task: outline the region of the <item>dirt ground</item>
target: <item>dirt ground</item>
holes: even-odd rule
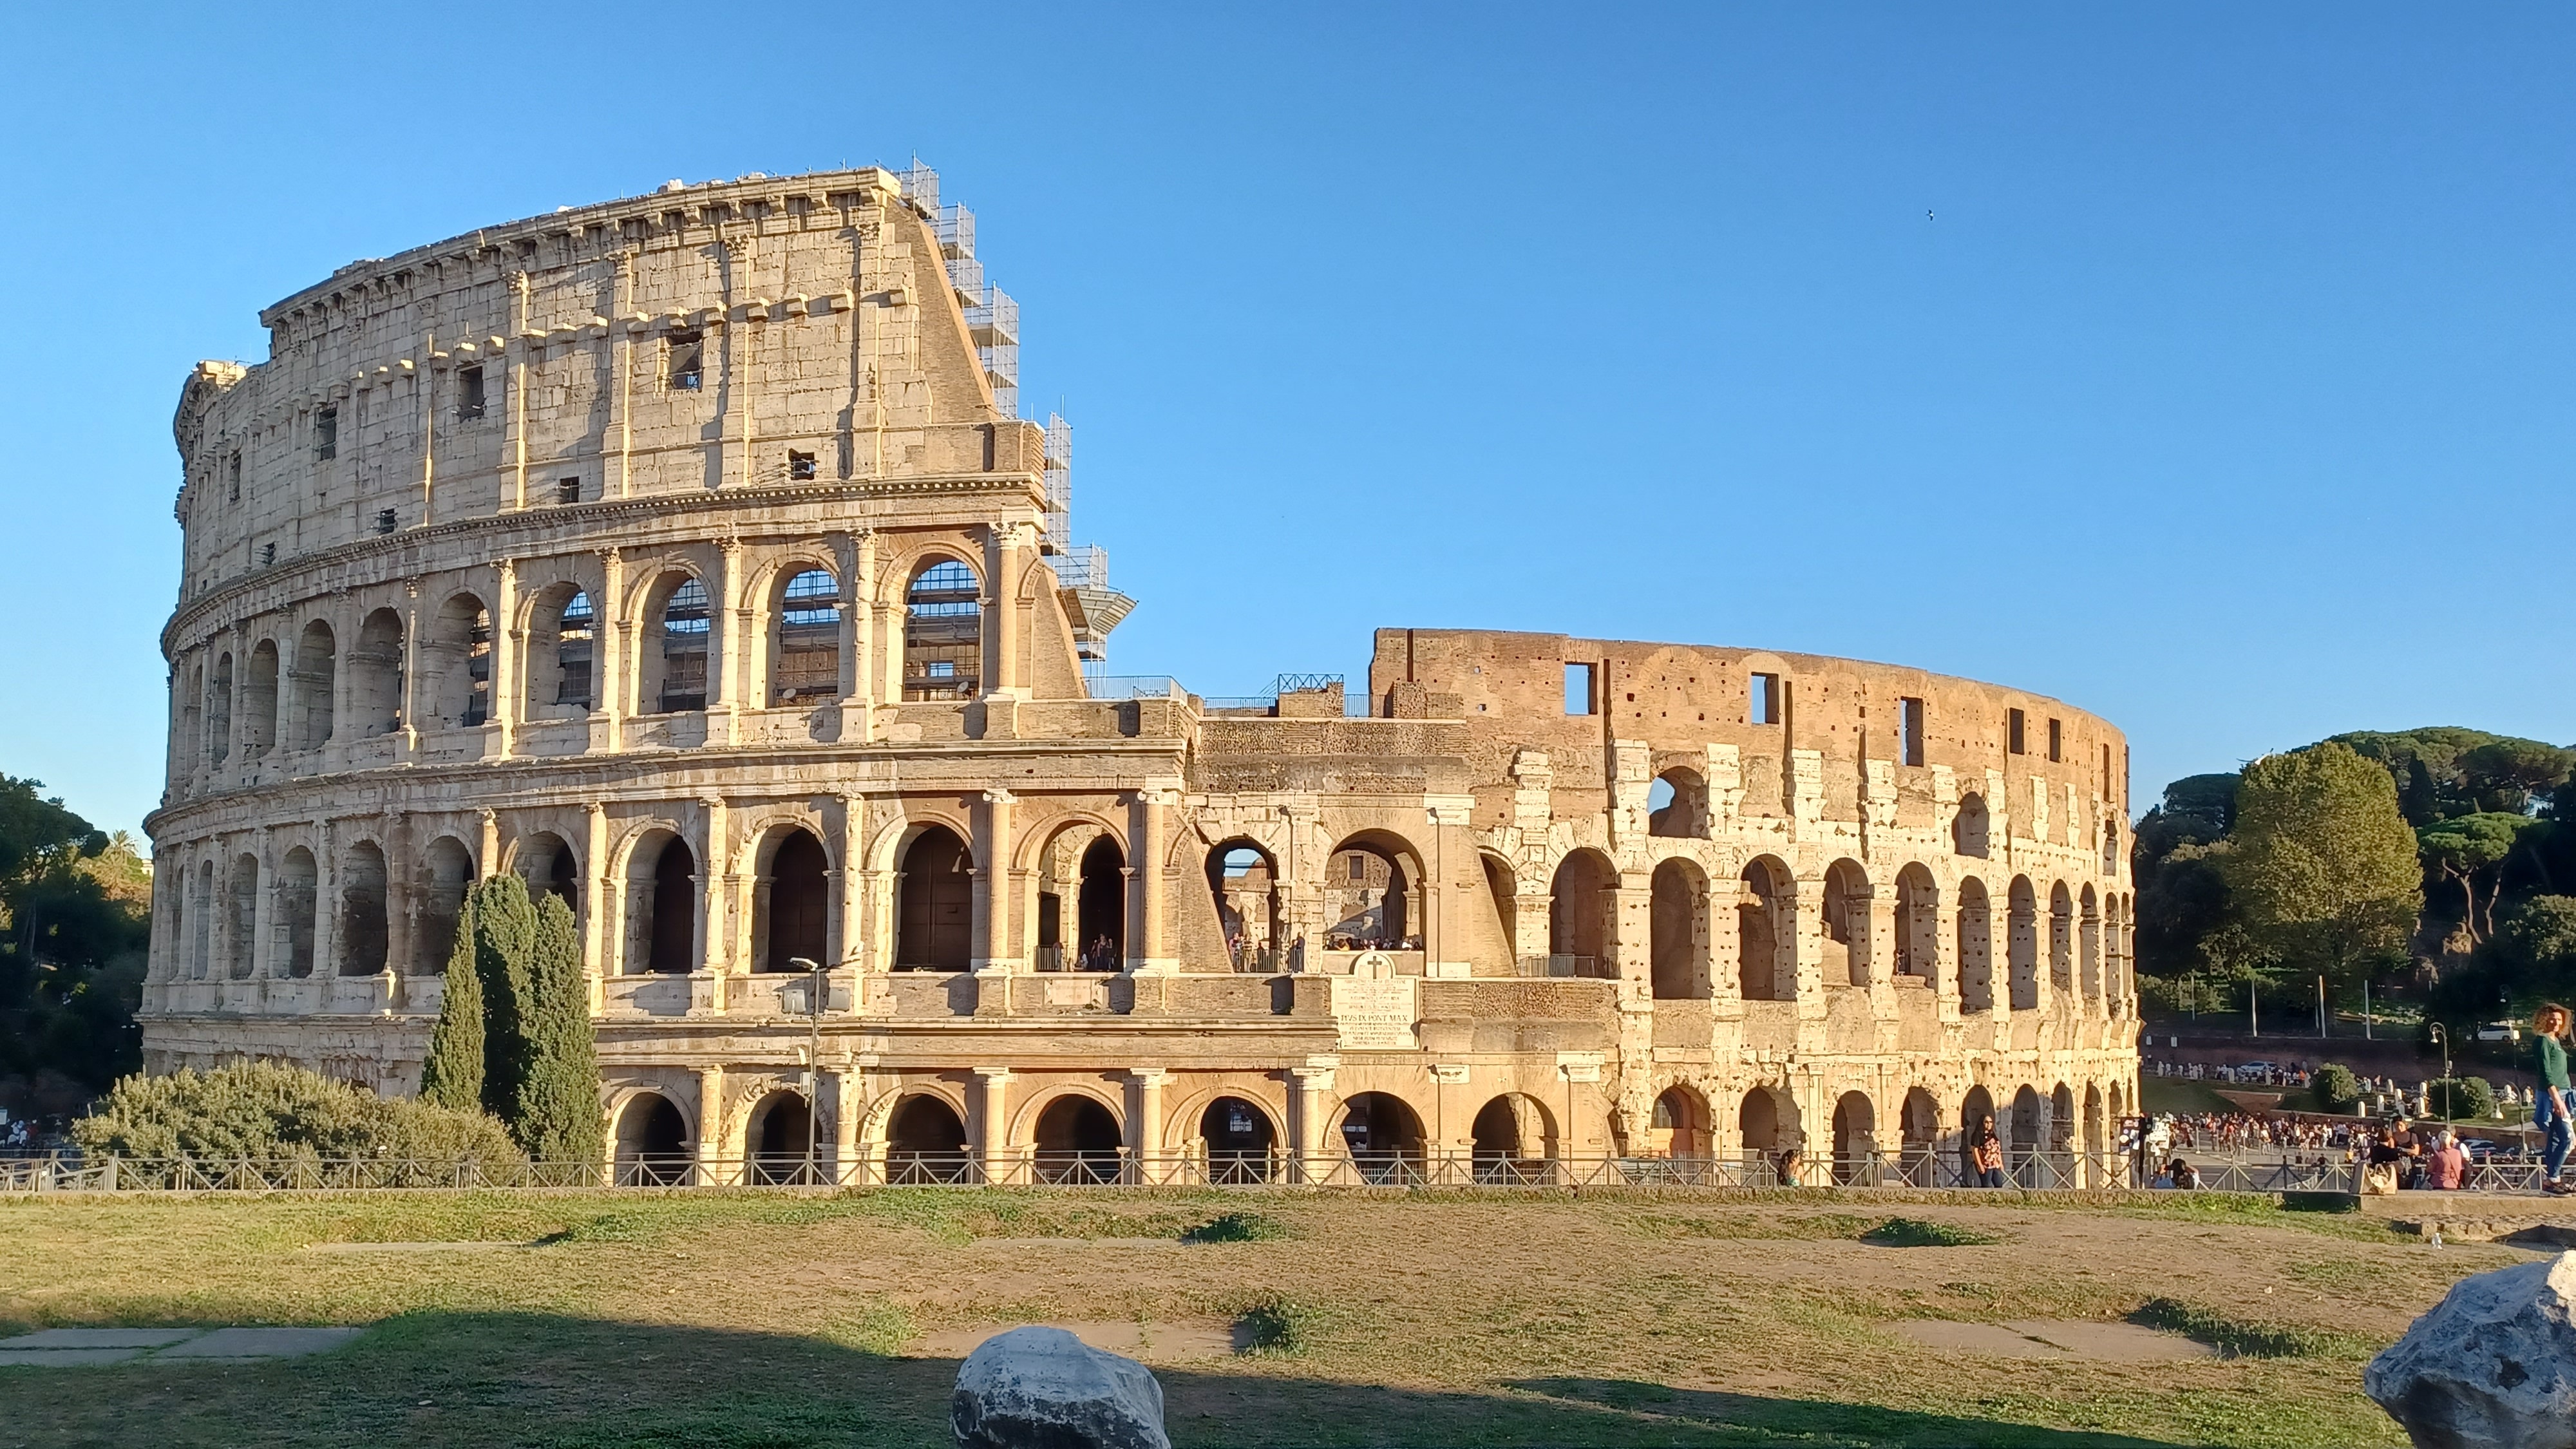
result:
[[[2461,1277],[2529,1256],[2495,1244],[2432,1247],[2379,1219],[2280,1212],[2257,1198],[2048,1200],[2001,1196],[1845,1194],[1524,1196],[914,1191],[804,1197],[776,1194],[375,1195],[0,1203],[0,1327],[289,1323],[378,1325],[347,1350],[278,1365],[0,1371],[0,1446],[387,1443],[940,1445],[957,1358],[984,1332],[1027,1321],[1079,1324],[1158,1364],[1175,1444],[2402,1444],[2402,1435],[2357,1389],[2362,1364]],[[2087,1351],[2137,1334],[2084,1335],[2080,1324],[2122,1321],[2189,1332],[2215,1355]],[[1890,1247],[1870,1237],[1892,1215],[1985,1243]],[[2005,1353],[1993,1334],[1947,1332],[1912,1320],[2029,1327],[2057,1353]],[[1224,1214],[1249,1214],[1250,1241],[1182,1241]]]

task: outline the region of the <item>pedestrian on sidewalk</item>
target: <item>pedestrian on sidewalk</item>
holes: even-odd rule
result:
[[[2538,1080],[2533,1124],[2543,1130],[2543,1190],[2557,1196],[2576,1192],[2576,1185],[2565,1176],[2571,1145],[2576,1145],[2576,1121],[2572,1121],[2567,1042],[2572,1018],[2567,1006],[2549,1002],[2535,1013],[2535,1070]]]

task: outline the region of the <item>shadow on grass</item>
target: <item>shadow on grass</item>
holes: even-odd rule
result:
[[[214,1446],[468,1445],[481,1449],[863,1449],[950,1445],[946,1417],[958,1360],[893,1358],[796,1335],[593,1320],[541,1314],[419,1311],[382,1322],[346,1349],[300,1360],[224,1365],[143,1364],[85,1369],[0,1369],[0,1443],[174,1449]],[[1296,1376],[1293,1360],[1157,1369],[1176,1446],[1567,1446],[1910,1445],[2149,1446],[2154,1442],[1941,1416],[1592,1379],[1533,1379],[1488,1393],[1417,1391]]]

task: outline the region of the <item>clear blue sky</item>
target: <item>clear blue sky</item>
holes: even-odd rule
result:
[[[989,272],[1024,304],[1023,405],[1076,423],[1076,524],[1143,604],[1114,641],[1117,669],[1175,674],[1203,693],[1251,692],[1277,671],[1362,670],[1375,625],[1476,626],[1749,645],[1902,661],[2059,695],[2127,728],[2141,806],[2168,780],[2345,729],[2450,722],[2576,740],[2568,576],[2576,238],[2576,14],[2561,6],[2285,5],[1597,7],[656,7],[34,7],[18,13],[0,260],[17,317],[0,354],[0,497],[5,497],[0,772],[40,777],[104,827],[134,827],[159,795],[166,705],[156,635],[175,594],[173,403],[194,360],[264,356],[256,310],[353,259],[660,183],[923,157],[978,215]]]

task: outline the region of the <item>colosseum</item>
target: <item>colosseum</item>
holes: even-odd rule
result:
[[[390,1094],[415,1090],[462,894],[475,878],[511,871],[574,907],[588,963],[616,1170],[666,1181],[816,1172],[834,1180],[1745,1181],[1956,1180],[1964,1125],[1992,1111],[2025,1183],[2103,1181],[2138,1093],[2123,737],[2104,721],[2043,696],[1887,665],[1750,649],[1455,630],[1378,630],[1362,696],[1337,676],[1284,676],[1261,698],[1200,697],[1173,681],[1108,673],[1107,637],[1136,602],[1110,587],[1104,552],[1071,542],[1068,430],[1017,417],[1018,306],[983,276],[970,211],[938,203],[935,174],[865,169],[685,186],[531,219],[351,266],[267,309],[268,360],[197,365],[176,409],[184,575],[162,642],[171,673],[167,793],[151,820],[159,896],[143,1030],[152,1070],[254,1058],[297,1061]]]

